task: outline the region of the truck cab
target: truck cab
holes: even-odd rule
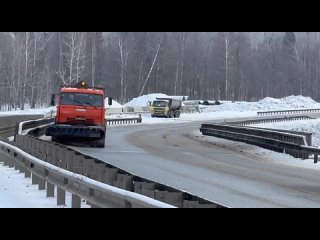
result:
[[[182,101],[173,99],[171,98],[158,98],[152,102],[148,102],[149,111],[151,112],[151,116],[154,117],[158,117],[175,118],[179,118],[181,113],[182,103]]]

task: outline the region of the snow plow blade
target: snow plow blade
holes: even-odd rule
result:
[[[46,134],[47,136],[58,137],[87,138],[96,138],[96,139],[104,137],[105,130],[101,127],[97,126],[86,126],[66,125],[53,125],[48,128]]]

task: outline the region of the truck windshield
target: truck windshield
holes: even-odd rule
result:
[[[61,95],[61,99],[60,104],[63,105],[69,105],[82,106],[86,106],[103,107],[103,97],[104,96],[95,94],[75,93],[62,93]]]
[[[164,101],[154,101],[152,105],[154,107],[167,107],[168,106],[168,102]]]

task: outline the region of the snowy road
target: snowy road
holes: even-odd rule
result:
[[[319,185],[320,177],[319,170],[306,169],[285,165],[270,163],[263,161],[253,160],[237,153],[194,140],[185,134],[200,128],[200,123],[182,123],[180,124],[132,126],[109,128],[108,135],[108,145],[106,149],[76,148],[81,152],[93,156],[137,175],[157,181],[232,207],[320,207],[320,189]]]

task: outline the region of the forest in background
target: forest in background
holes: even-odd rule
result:
[[[182,95],[189,96],[195,99],[256,101],[266,97],[272,97],[279,98],[291,95],[300,95],[309,96],[316,100],[320,100],[319,90],[320,46],[320,33],[316,32],[202,32],[0,32],[0,110],[7,110],[24,109],[27,105],[33,108],[47,105],[51,99],[51,94],[58,91],[62,83],[71,85],[83,80],[87,81],[91,85],[105,85],[107,95],[123,103],[135,97],[150,93],[164,93],[170,95]]]

